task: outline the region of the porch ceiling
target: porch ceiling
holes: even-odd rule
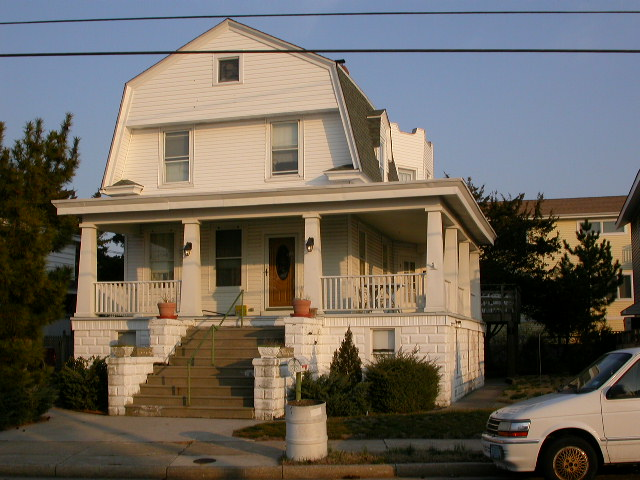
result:
[[[403,210],[403,211],[364,213],[358,215],[364,222],[375,228],[390,238],[398,241],[426,245],[427,216],[424,210]]]

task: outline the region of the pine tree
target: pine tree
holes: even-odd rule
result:
[[[330,375],[341,375],[346,377],[353,383],[359,383],[362,379],[362,362],[359,356],[359,351],[353,341],[353,335],[349,326],[338,350],[335,351],[330,366]]]
[[[69,113],[59,129],[45,133],[42,120],[26,123],[23,138],[16,141],[11,149],[4,146],[4,124],[0,122],[0,228],[0,361],[0,428],[37,418],[50,406],[51,394],[48,388],[46,372],[42,368],[42,327],[62,317],[65,297],[71,273],[66,270],[47,271],[46,264],[48,253],[59,250],[71,241],[71,236],[77,229],[77,219],[66,216],[58,217],[51,200],[72,198],[76,192],[67,188],[79,163],[78,139],[68,142],[72,119]]]
[[[622,282],[622,274],[619,262],[613,260],[610,242],[606,240],[600,242],[600,234],[592,229],[590,223],[585,220],[577,234],[578,244],[572,248],[565,240],[564,245],[565,252],[553,271],[553,277],[548,283],[546,314],[540,319],[547,331],[568,341],[570,336],[576,334],[585,339],[589,334],[606,329],[606,308],[615,300],[617,288]]]

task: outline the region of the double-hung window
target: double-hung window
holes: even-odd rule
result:
[[[238,229],[233,229],[229,230],[216,230],[216,245],[215,249],[216,259],[216,287],[241,286],[242,247],[242,230]]]
[[[164,183],[190,182],[191,134],[189,130],[182,130],[180,131],[172,131],[164,132],[164,157],[163,161],[164,173]]]
[[[299,174],[299,121],[271,122],[271,175],[275,176]]]

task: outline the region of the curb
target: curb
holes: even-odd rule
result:
[[[66,465],[48,466],[32,464],[16,465],[0,465],[0,476],[9,477],[72,478],[135,479],[199,480],[208,479],[232,479],[295,480],[319,479],[366,478],[420,477],[435,476],[482,476],[499,475],[500,471],[492,463],[468,462],[454,463],[373,464],[347,465],[297,465],[242,467],[204,465],[200,466],[141,466],[119,465]]]

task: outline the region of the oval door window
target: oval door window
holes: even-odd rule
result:
[[[278,247],[276,255],[276,269],[278,276],[281,280],[285,280],[288,276],[290,271],[291,261],[290,251],[286,245],[282,245]]]

